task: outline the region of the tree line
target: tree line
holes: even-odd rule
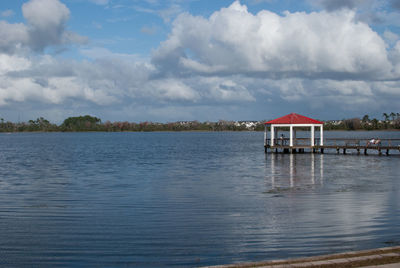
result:
[[[0,132],[77,132],[88,131],[119,132],[128,131],[139,132],[162,131],[257,131],[264,131],[264,121],[240,122],[220,120],[217,122],[182,121],[165,123],[147,122],[134,123],[125,121],[121,122],[113,122],[107,121],[103,123],[100,118],[88,115],[83,116],[71,117],[64,120],[62,124],[58,125],[50,122],[42,117],[26,122],[13,123],[0,118]],[[348,119],[324,121],[324,130],[377,130],[400,129],[400,113],[383,113],[383,119],[379,120],[375,118],[371,118],[367,115],[361,118],[354,118]]]
[[[28,122],[14,123],[0,118],[0,132],[73,132],[92,131],[115,132],[131,131],[136,132],[167,131],[233,131],[256,130],[263,130],[264,128],[263,122],[256,122],[254,126],[249,129],[246,125],[242,124],[238,125],[237,122],[221,120],[217,122],[182,121],[165,123],[151,122],[142,122],[138,123],[123,121],[112,122],[108,121],[103,123],[100,118],[88,115],[83,116],[71,117],[64,120],[62,124],[58,125],[51,123],[43,117],[41,117],[35,120],[29,120]]]
[[[391,112],[391,113],[382,113],[382,119],[380,120],[376,118],[372,118],[371,119],[369,115],[365,115],[361,118],[353,118],[340,120],[336,120],[328,121],[324,122],[324,129],[329,130],[381,130],[400,129],[400,113]]]

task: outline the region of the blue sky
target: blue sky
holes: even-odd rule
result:
[[[240,1],[174,0],[16,0],[0,2],[0,117],[12,121],[27,121],[41,116],[58,123],[70,116],[89,114],[99,117],[104,121],[154,121],[163,122],[183,120],[264,120],[295,112],[323,120],[362,117],[365,113],[381,119],[382,113],[399,112],[400,88],[400,0],[394,0],[303,0],[244,0]]]

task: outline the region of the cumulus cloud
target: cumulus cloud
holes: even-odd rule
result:
[[[22,50],[29,49],[36,51],[41,51],[48,46],[69,44],[74,43],[85,43],[87,38],[66,30],[66,24],[70,15],[69,9],[62,3],[58,0],[31,0],[22,6],[23,15],[27,22],[27,24],[19,23],[14,24],[4,21],[0,21],[0,52],[7,53],[14,53]]]
[[[23,57],[13,55],[1,54],[0,55],[0,75],[5,75],[11,72],[19,71],[24,70],[30,67],[31,66],[31,62],[27,59]]]
[[[356,21],[354,11],[344,11],[332,13],[320,12],[308,13],[286,13],[283,17],[268,11],[262,11],[255,15],[249,13],[245,6],[236,1],[229,7],[216,12],[208,19],[187,14],[180,15],[173,24],[172,33],[154,54],[153,63],[167,72],[185,73],[189,72],[193,73],[236,74],[240,73],[273,77],[287,77],[294,76],[340,78],[354,77],[355,78],[387,75],[391,68],[384,41],[366,24]]]
[[[57,45],[78,42],[82,42],[86,39],[74,33],[66,31],[66,24],[70,15],[70,11],[64,4],[57,0],[31,0],[23,5],[22,8],[23,14],[29,25],[28,30],[30,41],[30,46],[35,50],[42,50],[49,45]]]
[[[7,53],[12,53],[19,50],[29,42],[29,35],[27,29],[25,25],[21,23],[15,24],[10,24],[4,21],[0,21],[0,52]]]
[[[134,62],[127,58],[110,57],[98,58],[91,62],[62,61],[47,55],[29,58],[0,54],[0,97],[0,104],[4,105],[11,102],[38,101],[53,104],[59,104],[71,99],[77,102],[86,102],[102,106],[115,105],[129,99],[136,99],[148,100],[157,99],[161,101],[195,101],[198,97],[196,91],[182,81],[175,79],[149,79],[153,69],[151,65],[144,63]]]

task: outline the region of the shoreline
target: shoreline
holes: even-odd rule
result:
[[[194,132],[201,132],[205,133],[212,132],[234,132],[232,133],[239,132],[264,132],[264,130],[215,130],[217,131],[209,130],[165,130],[143,131],[132,131],[128,130],[124,131],[98,131],[95,130],[91,131],[24,131],[0,132],[0,134],[4,134],[25,133],[148,133],[152,132],[165,133],[170,133],[189,132],[187,133]],[[360,129],[358,130],[324,130],[324,132],[400,132],[400,129],[386,129],[368,130]]]
[[[333,268],[344,267],[342,268],[351,267],[361,267],[391,264],[399,264],[400,268],[400,246],[395,246],[393,247],[387,247],[374,249],[355,251],[309,257],[281,260],[277,260],[257,262],[251,262],[231,264],[211,266],[206,266],[201,268],[248,268],[252,267],[256,268],[258,267],[271,268],[275,267],[279,268],[286,267],[290,268],[299,267],[307,268],[308,267],[320,267]]]

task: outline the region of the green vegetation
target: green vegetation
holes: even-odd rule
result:
[[[193,121],[161,123],[151,122],[132,123],[130,122],[113,122],[107,121],[103,123],[100,118],[95,117],[88,115],[83,116],[73,117],[66,118],[61,125],[52,124],[47,120],[42,117],[35,120],[30,120],[27,122],[17,123],[9,122],[0,117],[0,132],[52,132],[56,131],[60,132],[72,132],[93,131],[116,132],[131,131],[138,132],[163,131],[264,131],[264,121],[239,121],[239,122],[220,120],[217,122],[203,122]],[[365,115],[361,118],[356,118],[326,121],[324,125],[324,130],[379,130],[400,129],[400,113],[395,113],[383,113],[381,121],[375,118],[371,119],[369,115]]]
[[[324,125],[324,130],[383,130],[396,129],[400,129],[400,113],[395,113],[393,112],[389,114],[385,113],[384,112],[382,116],[383,120],[379,120],[375,118],[370,119],[369,115],[363,115],[362,119],[358,118],[345,119],[341,120],[330,121],[326,121]]]
[[[101,119],[87,115],[83,116],[75,117],[70,117],[64,120],[63,124],[58,128],[62,131],[70,131],[74,132],[81,131],[102,131]]]

